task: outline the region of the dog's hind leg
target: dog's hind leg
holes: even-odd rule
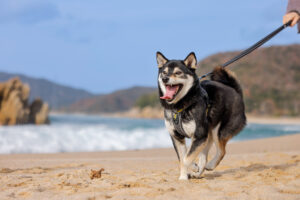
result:
[[[220,122],[212,131],[212,135],[213,141],[216,147],[216,154],[215,156],[205,167],[206,170],[212,170],[216,168],[216,167],[220,162],[223,158],[225,154],[225,147],[227,143],[228,140],[226,139],[221,139],[219,136],[220,126]]]
[[[192,138],[192,142],[187,153],[184,158],[183,163],[183,168],[184,169],[180,170],[186,173],[181,174],[179,179],[182,180],[187,180],[188,178],[187,170],[188,168],[196,158],[203,149],[207,146],[208,139],[207,135],[206,137],[198,138]]]

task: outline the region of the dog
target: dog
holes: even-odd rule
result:
[[[183,60],[169,60],[161,53],[157,51],[156,57],[159,70],[158,73],[158,86],[160,102],[164,110],[165,125],[169,133],[180,164],[180,173],[179,180],[188,180],[189,177],[200,177],[204,170],[213,170],[218,165],[225,155],[225,148],[229,139],[236,135],[245,127],[246,123],[245,109],[242,90],[240,84],[232,73],[228,70],[222,67],[216,67],[213,71],[210,80],[199,81],[196,71],[197,60],[193,51]],[[211,161],[207,163],[207,156],[213,142],[216,147],[216,155]],[[191,143],[189,148],[186,147],[185,138],[191,138]],[[194,167],[193,172],[188,173],[189,167]],[[199,158],[198,165],[194,162],[199,154]]]

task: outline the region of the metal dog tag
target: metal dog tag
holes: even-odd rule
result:
[[[173,120],[174,124],[178,125],[179,123],[179,113],[173,113]]]

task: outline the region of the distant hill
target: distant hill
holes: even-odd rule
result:
[[[300,44],[295,45],[281,46],[273,46],[265,48],[261,48],[231,65],[227,67],[234,72],[242,85],[246,104],[246,109],[248,113],[260,115],[277,115],[300,116]],[[197,72],[199,76],[207,72],[211,71],[213,67],[221,64],[238,54],[240,52],[236,51],[237,52],[230,52],[220,53],[210,56],[199,62]]]
[[[132,87],[132,88],[121,90],[116,91],[112,93],[105,95],[97,96],[79,101],[69,106],[62,109],[62,111],[71,112],[94,113],[107,113],[127,111],[128,110],[134,106],[138,98],[143,95],[155,92],[157,91],[157,88],[145,87]]]
[[[55,109],[72,104],[73,103],[82,99],[87,98],[94,96],[93,94],[84,90],[72,88],[72,87],[65,86],[43,79],[33,78],[19,74],[15,74],[0,72],[0,82],[6,81],[11,78],[14,77],[18,76],[22,81],[22,82],[27,83],[30,85],[31,92],[30,93],[30,101],[31,101],[35,98],[39,97],[50,105],[51,108]]]

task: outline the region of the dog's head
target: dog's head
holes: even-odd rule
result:
[[[168,60],[161,52],[157,52],[156,56],[159,69],[158,80],[159,91],[160,95],[160,99],[164,101],[170,105],[175,104],[183,98],[189,91],[194,85],[197,79],[197,76],[195,72],[197,62],[195,54],[192,52],[183,60]]]

